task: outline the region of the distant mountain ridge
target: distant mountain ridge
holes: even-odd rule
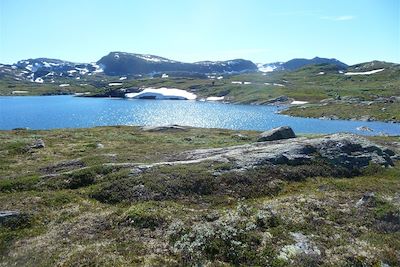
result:
[[[7,64],[0,64],[0,79],[4,80],[25,82],[67,84],[74,81],[80,83],[90,82],[91,84],[95,83],[99,86],[107,84],[106,80],[110,80],[117,84],[124,80],[143,76],[162,77],[178,77],[205,78],[219,74],[231,75],[249,72],[296,71],[306,67],[310,67],[318,65],[321,72],[332,70],[341,73],[348,71],[358,72],[363,71],[369,71],[382,68],[389,69],[398,69],[399,64],[377,61],[366,62],[350,66],[336,59],[332,59],[316,57],[312,59],[295,58],[286,62],[278,62],[263,64],[255,64],[251,61],[243,59],[238,59],[223,61],[202,61],[191,63],[187,63],[173,60],[158,56],[146,54],[139,54],[120,52],[111,52],[96,62],[88,63],[76,63],[57,59],[45,58],[25,59],[11,65]]]
[[[294,71],[306,66],[310,65],[321,64],[329,64],[336,65],[339,69],[343,70],[347,69],[348,65],[338,60],[333,58],[329,59],[330,58],[324,58],[316,57],[311,59],[299,58],[292,59],[286,62],[277,62],[269,63],[259,66],[260,71],[268,72],[271,71],[280,71],[284,70],[289,71]]]
[[[225,73],[253,71],[257,71],[257,67],[252,61],[241,59],[237,59],[225,61],[204,61],[192,63],[186,63],[172,60],[158,56],[143,54],[137,54],[121,52],[112,52],[102,58],[96,63],[103,66],[105,74],[113,76],[116,75],[135,75],[165,72],[193,72],[206,74],[209,73]]]

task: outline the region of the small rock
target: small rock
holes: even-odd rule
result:
[[[100,143],[97,143],[96,146],[96,148],[101,149],[105,148],[104,147],[104,145]]]
[[[45,148],[45,144],[43,140],[41,139],[36,139],[30,147],[30,148],[34,149],[38,149]]]
[[[233,137],[241,140],[247,140],[250,138],[248,136],[241,134],[234,134]]]
[[[366,131],[371,132],[374,130],[366,126],[361,126],[356,128],[358,131]]]
[[[204,219],[209,222],[212,222],[218,220],[220,218],[220,214],[216,211],[212,211],[210,212],[205,215],[204,214]]]
[[[22,213],[18,211],[11,211],[5,210],[7,211],[0,211],[0,226],[11,227],[9,228],[14,228],[14,229],[28,226],[30,223],[30,216],[26,214]]]
[[[372,192],[366,192],[360,200],[356,203],[356,207],[367,206],[374,206],[376,202],[376,198],[374,193]]]
[[[279,140],[283,139],[296,138],[296,136],[291,127],[287,126],[283,126],[281,127],[275,128],[271,130],[261,133],[257,141],[259,142],[270,141]]]
[[[193,140],[191,137],[186,137],[185,136],[184,141],[188,141],[189,142]]]
[[[18,211],[0,211],[0,223],[5,219],[12,217],[15,217],[19,215],[21,213]]]

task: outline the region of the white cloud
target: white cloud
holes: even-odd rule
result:
[[[319,17],[322,19],[334,21],[344,21],[353,20],[355,17],[351,15],[344,15],[342,16],[327,16]]]

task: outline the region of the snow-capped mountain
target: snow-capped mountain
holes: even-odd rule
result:
[[[58,59],[40,58],[32,59],[21,60],[12,65],[3,65],[0,69],[0,73],[16,76],[15,80],[28,80],[39,83],[48,82],[54,82],[55,79],[64,78],[72,78],[79,79],[84,76],[89,76],[94,74],[103,72],[103,68],[95,63],[75,63]]]
[[[95,63],[76,63],[57,59],[41,58],[21,60],[12,65],[0,64],[0,78],[5,78],[18,81],[25,81],[39,83],[68,83],[69,78],[82,81],[88,81],[105,82],[105,80],[120,81],[132,77],[136,77],[144,75],[149,75],[157,77],[165,76],[194,77],[198,78],[207,77],[210,73],[211,75],[226,73],[233,74],[259,71],[263,72],[280,71],[293,71],[308,65],[326,63],[336,65],[340,70],[348,68],[346,64],[334,59],[321,58],[317,57],[310,59],[303,59],[299,58],[290,60],[286,62],[278,62],[263,64],[255,64],[248,60],[238,59],[223,61],[203,61],[191,63],[187,63],[173,60],[158,56],[146,54],[139,54],[120,52],[112,52],[103,57]]]
[[[103,66],[105,74],[114,76],[119,75],[134,75],[167,72],[177,72],[200,73],[204,74],[211,73],[243,72],[248,71],[253,71],[257,70],[257,66],[249,60],[238,59],[225,61],[206,61],[191,63],[186,63],[172,60],[158,56],[150,55],[137,54],[121,52],[112,52],[102,58],[96,63]]]

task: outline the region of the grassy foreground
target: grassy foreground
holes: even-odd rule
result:
[[[220,266],[378,266],[400,266],[400,163],[386,170],[372,165],[358,176],[347,178],[337,178],[323,165],[264,167],[240,173],[224,172],[232,167],[228,164],[209,162],[178,166],[162,166],[140,174],[132,173],[131,169],[117,163],[152,163],[174,159],[179,152],[199,148],[221,147],[254,142],[259,133],[251,131],[234,131],[215,129],[192,129],[184,131],[147,132],[135,127],[99,127],[90,129],[65,129],[46,131],[0,131],[0,210],[17,210],[24,214],[12,223],[0,225],[0,266],[184,266],[197,265]],[[371,137],[375,141],[399,151],[400,137]],[[361,207],[356,204],[368,192],[373,192],[375,197]],[[45,147],[38,149],[28,148],[37,138],[45,141]],[[140,188],[152,188],[153,196],[149,194]]]

